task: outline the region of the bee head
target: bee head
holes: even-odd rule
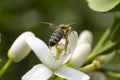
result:
[[[60,29],[66,30],[67,29],[71,26],[66,24],[65,26],[65,24],[61,24],[60,26],[59,24]]]

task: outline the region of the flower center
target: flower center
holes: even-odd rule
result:
[[[55,60],[64,59],[64,58],[69,52],[68,44],[66,44],[66,39],[61,39],[61,41],[57,44],[54,46],[50,48],[51,52],[51,53],[53,56],[53,57]]]

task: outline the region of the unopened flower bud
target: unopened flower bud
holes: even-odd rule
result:
[[[90,31],[86,30],[82,32],[79,36],[78,43],[77,44],[79,45],[83,43],[87,43],[91,45],[93,41],[93,35]]]
[[[19,62],[27,56],[31,49],[26,42],[25,39],[32,36],[34,37],[34,34],[31,32],[25,32],[21,34],[14,42],[10,48],[8,52],[8,57],[14,62]]]
[[[70,63],[69,63],[72,67],[77,68],[81,67],[85,61],[91,50],[91,48],[90,44],[84,43],[80,45],[76,47],[76,48],[71,59]]]

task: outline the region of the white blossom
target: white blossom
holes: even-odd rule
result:
[[[14,62],[18,62],[25,58],[27,56],[31,49],[28,45],[25,40],[26,38],[31,36],[34,37],[34,34],[31,32],[25,32],[21,34],[14,42],[10,48],[8,52],[8,57]]]
[[[72,56],[73,53],[77,43],[77,39],[78,37],[76,32],[71,32],[69,36],[68,37],[68,42],[69,42],[67,46],[67,49],[65,49],[65,39],[63,39],[59,42],[57,47],[55,47],[49,48],[43,41],[38,38],[34,37],[30,37],[26,39],[26,41],[31,48],[35,53],[39,59],[42,63],[42,64],[35,65],[35,66],[22,77],[22,80],[48,80],[53,73],[58,76],[64,78],[68,80],[89,80],[89,76],[73,68],[68,67],[63,64],[65,64],[69,61]]]

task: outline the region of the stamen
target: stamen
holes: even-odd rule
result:
[[[55,56],[55,58],[56,60],[60,58],[62,54],[62,50],[63,52],[65,50],[65,46],[62,44],[57,44],[56,46],[57,52]]]

